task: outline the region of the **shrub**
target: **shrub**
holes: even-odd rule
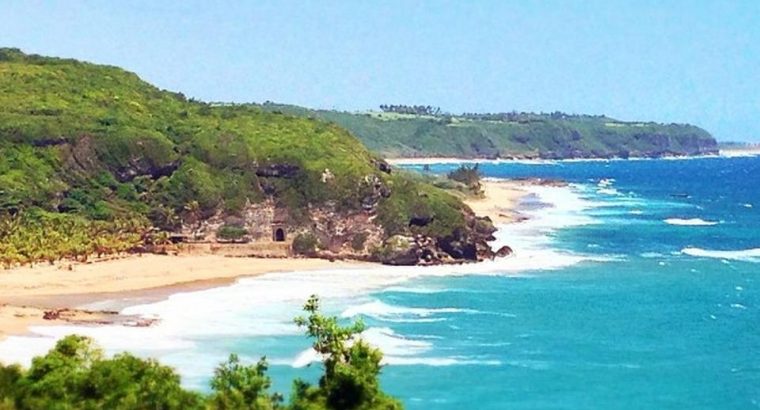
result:
[[[220,227],[216,234],[217,238],[224,240],[231,241],[240,241],[245,237],[248,232],[244,227],[237,225],[224,225]]]
[[[319,241],[313,233],[307,232],[298,234],[294,239],[292,245],[292,249],[295,254],[310,256],[315,255],[317,250],[319,246]]]
[[[480,185],[480,179],[481,177],[478,164],[473,165],[475,166],[469,166],[464,164],[454,170],[448,173],[448,178],[452,180],[460,182],[465,184],[469,187],[474,189],[476,187],[479,191]]]
[[[359,233],[358,233],[352,238],[351,243],[352,248],[356,251],[360,251],[364,250],[365,246],[365,243],[369,235],[365,232],[361,232]]]

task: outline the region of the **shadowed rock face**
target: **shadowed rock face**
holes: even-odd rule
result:
[[[377,159],[373,161],[373,162],[376,168],[381,171],[388,174],[391,174],[391,167],[385,160],[379,159]]]
[[[416,216],[416,215],[411,218],[409,222],[409,226],[414,226],[423,227],[428,225],[434,219],[430,216]]]
[[[261,166],[256,169],[256,175],[260,177],[292,178],[296,176],[300,170],[300,167],[296,165],[281,163],[283,164],[272,164],[265,166]]]

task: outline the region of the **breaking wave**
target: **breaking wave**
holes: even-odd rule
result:
[[[682,253],[690,256],[734,260],[754,262],[760,262],[760,248],[756,248],[743,250],[708,250],[699,248],[690,247],[682,249]]]
[[[664,220],[664,222],[671,225],[684,226],[711,226],[716,225],[720,222],[714,221],[709,221],[698,218],[683,219],[679,218],[669,218]]]

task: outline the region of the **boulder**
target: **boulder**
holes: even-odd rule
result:
[[[514,253],[511,247],[505,245],[505,246],[500,247],[495,253],[495,257],[505,257],[510,255]]]
[[[386,240],[383,244],[377,255],[381,263],[392,265],[415,265],[419,262],[419,258],[418,254],[419,248],[416,242],[413,238],[401,235],[394,235]]]
[[[376,168],[382,172],[389,174],[391,173],[391,166],[384,160],[380,159],[376,159],[372,161]]]

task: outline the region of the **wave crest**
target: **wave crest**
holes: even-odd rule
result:
[[[681,253],[691,256],[722,259],[755,262],[760,262],[760,248],[747,249],[743,250],[709,250],[693,247],[690,247],[682,249]]]
[[[349,307],[340,315],[345,318],[355,317],[360,315],[367,316],[382,320],[397,320],[405,316],[413,316],[419,318],[427,318],[436,314],[447,313],[476,313],[476,311],[467,309],[453,308],[418,308],[390,305],[375,299],[374,301],[355,306]]]
[[[671,225],[684,226],[711,226],[716,225],[720,222],[714,221],[709,221],[698,218],[683,219],[679,218],[669,218],[664,220],[664,222]]]

